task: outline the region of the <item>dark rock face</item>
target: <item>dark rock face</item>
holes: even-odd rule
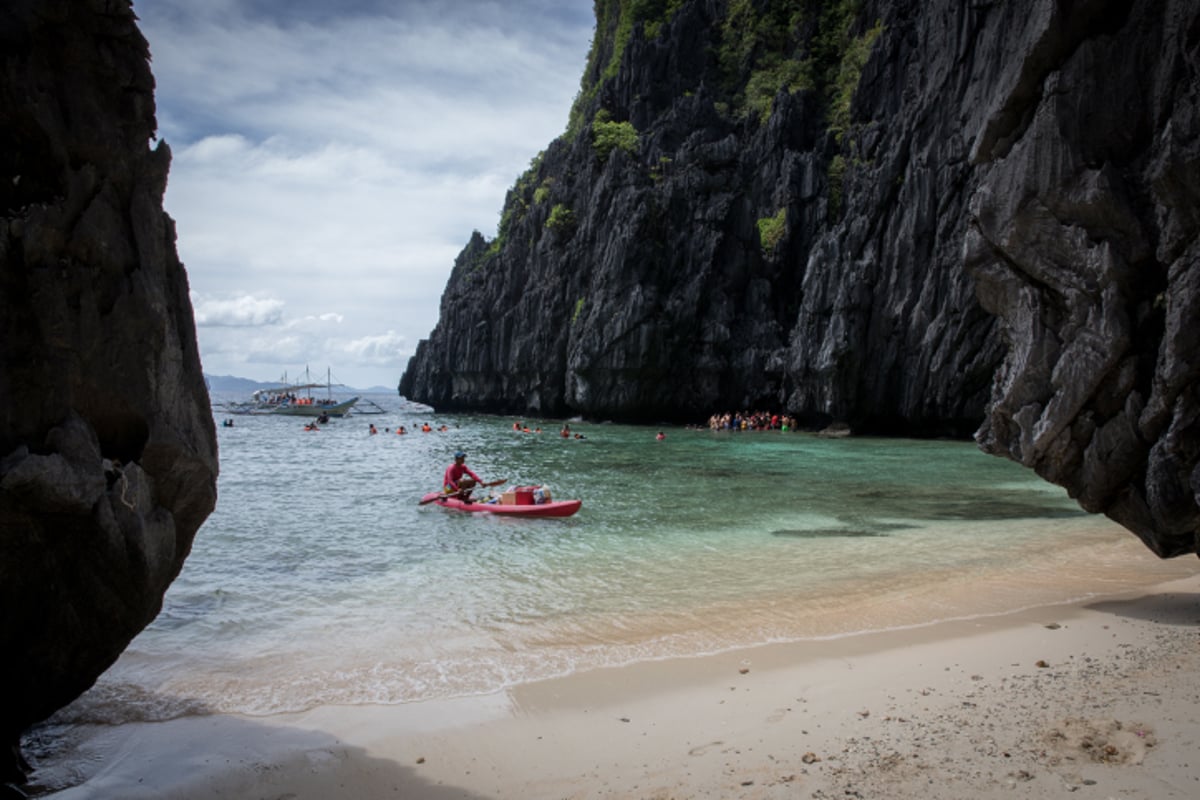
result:
[[[0,10],[0,481],[0,737],[4,738],[0,782],[15,779],[19,758],[8,756],[22,729],[66,704],[87,689],[158,612],[165,591],[188,554],[194,534],[215,505],[217,465],[215,429],[199,361],[185,272],[176,255],[174,224],[161,208],[170,158],[165,143],[149,149],[156,127],[148,50],[127,0],[10,0]]]
[[[979,439],[985,450],[1015,459],[1069,490],[1088,511],[1103,512],[1130,529],[1161,557],[1200,551],[1200,239],[1200,6],[1182,1],[1151,4],[1100,2],[1049,5],[1030,18],[1014,16],[1009,27],[1022,52],[1033,54],[1000,76],[972,155],[981,180],[969,207],[971,222],[965,253],[985,307],[1003,320],[1008,350]]]
[[[866,1],[841,36],[845,53],[869,41],[865,60],[822,61],[822,43],[837,32],[836,3],[691,1],[665,20],[636,21],[623,51],[614,3],[597,2],[598,28],[581,99],[585,127],[557,139],[510,192],[497,241],[475,236],[457,261],[443,297],[439,324],[411,360],[398,388],[403,395],[443,408],[627,419],[699,419],[715,409],[782,406],[812,426],[837,421],[859,430],[915,435],[976,433],[984,450],[1016,459],[1131,529],[1162,557],[1200,550],[1199,244],[1200,146],[1200,7],[1189,1],[1084,0],[1015,3],[902,0]],[[772,57],[802,59],[817,80],[780,87],[765,114],[735,110],[771,56],[761,41],[730,69],[729,41],[786,16],[788,39]],[[601,155],[593,144],[601,111],[637,130],[637,146]],[[838,116],[838,85],[852,75],[848,120]],[[781,211],[782,233],[768,241],[755,229]]]
[[[638,420],[700,420],[717,409],[787,409],[811,426],[843,421],[860,431],[969,435],[981,421],[1002,350],[995,320],[973,299],[973,282],[960,263],[967,216],[944,213],[965,206],[973,184],[968,145],[953,114],[931,117],[948,88],[926,85],[912,113],[898,114],[902,96],[918,90],[906,83],[906,71],[928,68],[915,41],[925,23],[907,8],[876,46],[854,103],[881,119],[863,123],[854,141],[853,169],[831,190],[831,163],[842,147],[830,131],[823,91],[778,92],[765,119],[728,110],[735,92],[719,59],[728,3],[691,1],[663,24],[656,39],[636,25],[613,79],[601,81],[600,69],[612,56],[614,31],[600,27],[588,84],[599,84],[588,118],[599,108],[638,131],[637,150],[600,153],[594,143],[599,124],[556,140],[510,193],[497,243],[476,237],[461,254],[443,296],[439,325],[410,361],[399,391],[436,407]],[[949,67],[962,54],[952,49],[938,56],[959,94],[967,80]],[[782,234],[765,244],[759,226],[778,215]],[[569,224],[553,224],[556,205],[571,211]]]

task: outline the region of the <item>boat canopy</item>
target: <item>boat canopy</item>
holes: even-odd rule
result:
[[[257,399],[261,396],[265,395],[269,396],[278,394],[293,393],[299,390],[307,390],[323,388],[327,388],[327,383],[309,383],[305,384],[287,384],[276,387],[267,388],[255,390],[252,394],[253,398]]]

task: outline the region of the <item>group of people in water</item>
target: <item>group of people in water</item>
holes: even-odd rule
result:
[[[778,430],[784,432],[796,430],[796,423],[793,417],[783,414],[759,411],[757,412],[729,412],[711,415],[707,422],[707,429],[714,431],[757,431]],[[429,432],[446,432],[452,429],[445,424],[435,427],[426,422],[412,427],[412,431]],[[540,426],[532,428],[518,419],[511,427],[514,432],[539,434],[543,432]],[[571,431],[569,423],[564,423],[559,435],[563,438],[581,440],[587,438],[582,434]],[[305,424],[305,430],[319,430],[316,422],[327,422],[329,417],[325,416],[315,422]],[[408,434],[410,429],[400,424],[394,431],[398,436]],[[370,435],[379,435],[380,431],[372,422],[367,430]],[[661,429],[656,435],[656,441],[665,441],[666,435]],[[384,428],[382,433],[392,433],[391,428]],[[232,420],[227,420],[224,424],[232,427]]]
[[[436,429],[428,423],[423,423],[419,426],[414,424],[413,431],[420,431],[426,433],[437,431],[438,432],[448,432],[451,428],[445,424],[440,425]],[[398,435],[405,435],[410,432],[405,426],[401,425],[396,428],[395,433]],[[375,435],[381,433],[372,422],[368,430],[369,435]],[[391,428],[384,428],[383,433],[391,433]]]
[[[513,423],[512,430],[515,432],[540,434],[543,432],[540,426],[531,429],[528,425],[519,420]],[[577,433],[573,434],[570,429],[569,423],[564,423],[563,427],[560,432],[560,436],[564,438],[585,439],[585,436]]]
[[[412,432],[420,431],[426,433],[435,432],[447,432],[451,430],[450,426],[443,424],[436,427],[426,422],[419,425],[413,423]],[[543,432],[540,426],[532,429],[518,420],[512,427],[513,431],[527,433],[534,433],[539,434]],[[560,434],[564,438],[585,439],[584,434],[572,433],[568,424],[564,424]],[[396,435],[405,435],[411,431],[405,425],[399,425],[395,430]],[[368,427],[368,435],[376,435],[381,432],[374,423],[370,423]],[[319,430],[315,422],[305,424],[304,430]],[[382,433],[392,433],[391,428],[383,428]],[[327,416],[317,421],[324,422],[329,420]],[[232,426],[232,419],[224,424]]]
[[[742,411],[744,412],[727,412],[723,414],[714,414],[709,418],[707,426],[712,431],[728,430],[732,431],[763,430],[779,430],[785,432],[796,429],[795,419],[791,416],[762,411],[754,412]]]

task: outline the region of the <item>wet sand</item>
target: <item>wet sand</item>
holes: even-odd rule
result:
[[[325,707],[301,714],[249,717],[222,714],[73,730],[70,739],[31,743],[40,771],[30,791],[55,798],[288,798],[294,800],[341,798],[921,798],[1200,797],[1200,564],[1194,576],[1106,599],[1045,607],[1007,615],[821,641],[772,645],[707,657],[650,662],[539,682],[490,696],[392,706]]]

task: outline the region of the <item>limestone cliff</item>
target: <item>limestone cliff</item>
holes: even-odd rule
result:
[[[19,779],[19,758],[14,748],[20,732],[85,691],[159,611],[164,592],[181,567],[197,529],[215,505],[217,465],[215,429],[200,366],[186,276],[176,253],[174,224],[161,208],[171,154],[163,142],[151,147],[157,125],[147,43],[138,31],[129,0],[10,0],[0,7],[0,555],[0,737],[0,783]]]
[[[960,264],[966,217],[942,212],[966,206],[972,172],[956,118],[929,115],[941,99],[935,86],[922,87],[921,113],[898,114],[912,42],[926,24],[918,19],[874,21],[883,10],[810,2],[597,3],[597,34],[569,131],[549,146],[509,194],[496,241],[473,240],[459,259],[444,294],[439,325],[410,362],[400,392],[439,407],[588,415],[602,418],[700,420],[715,410],[787,408],[812,426],[840,420],[862,430],[968,435],[982,418],[994,370],[1002,357],[995,321],[973,300],[973,283]],[[859,111],[850,125],[849,101],[857,85],[856,107],[881,106],[879,123]]]
[[[475,235],[456,262],[442,299],[439,325],[418,347],[400,383],[400,393],[440,408],[610,418],[699,420],[718,408],[785,408],[812,426],[839,421],[861,431],[964,435],[976,429],[983,448],[1018,460],[1134,530],[1160,556],[1197,551],[1200,528],[1200,407],[1197,396],[1197,157],[1200,9],[1185,0],[1029,0],[1021,2],[930,0],[596,0],[597,32],[571,123],[509,191],[496,240]]]
[[[1006,5],[996,11],[1008,45],[1028,55],[991,78],[970,153],[978,180],[967,211],[966,267],[977,277],[979,298],[1003,323],[1008,355],[996,379],[987,417],[977,437],[986,450],[1015,459],[1069,490],[1086,510],[1105,513],[1131,530],[1161,557],[1200,551],[1200,113],[1200,6],[1193,2],[1096,2],[1037,4],[1023,14]]]

